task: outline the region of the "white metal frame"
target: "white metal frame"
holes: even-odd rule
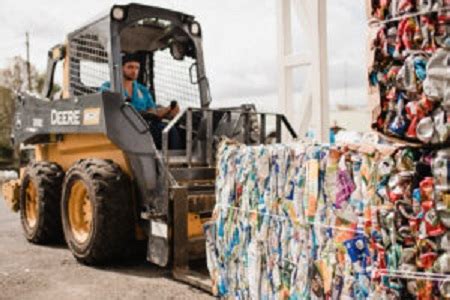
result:
[[[285,114],[298,132],[300,137],[305,136],[309,129],[313,130],[315,139],[320,142],[329,142],[329,100],[328,77],[327,41],[326,18],[326,0],[277,0],[278,49],[279,71],[279,88],[278,99],[280,111]],[[293,53],[292,40],[293,27],[291,21],[291,10],[297,11],[300,21],[298,25],[306,35],[307,45],[311,50],[311,55],[307,56]],[[306,77],[301,95],[300,111],[294,110],[294,93],[293,70],[302,67],[307,68]]]

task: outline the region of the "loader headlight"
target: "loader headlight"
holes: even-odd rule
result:
[[[56,60],[59,60],[61,58],[62,54],[60,49],[59,48],[55,48],[54,50],[53,48],[52,54],[52,58]]]
[[[111,14],[112,18],[117,21],[121,21],[125,19],[125,12],[124,8],[115,6],[117,7],[115,7],[113,8]]]
[[[50,55],[54,60],[62,60],[65,56],[65,50],[64,46],[56,46],[51,50]]]
[[[177,41],[172,41],[170,45],[170,49],[172,57],[177,60],[183,60],[185,56],[186,52],[186,50],[185,46],[181,43]]]
[[[190,25],[190,30],[191,34],[196,35],[196,36],[200,34],[200,25],[196,22],[195,22]]]

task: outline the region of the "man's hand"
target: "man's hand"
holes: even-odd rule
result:
[[[180,108],[178,104],[176,102],[175,105],[173,105],[169,106],[169,111],[167,116],[169,119],[173,119],[180,111]]]
[[[181,111],[177,103],[173,108],[171,106],[167,107],[160,107],[156,109],[153,109],[149,110],[149,112],[155,115],[159,118],[162,119],[166,118],[168,119],[172,119]]]

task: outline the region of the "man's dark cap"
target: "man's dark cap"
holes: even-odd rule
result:
[[[123,65],[129,62],[136,62],[140,63],[139,56],[133,53],[122,53],[122,65]]]

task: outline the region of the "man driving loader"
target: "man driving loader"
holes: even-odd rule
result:
[[[162,138],[162,132],[165,126],[161,119],[173,119],[180,111],[178,104],[174,101],[167,107],[157,107],[153,98],[147,87],[141,84],[137,80],[139,75],[140,67],[139,59],[136,55],[127,53],[122,56],[122,65],[123,81],[124,95],[131,105],[140,113],[149,124],[151,133],[157,148],[161,150]],[[170,147],[174,149],[180,149],[180,140],[178,136],[178,133],[174,127],[169,133],[169,139]],[[100,87],[100,91],[105,91],[110,90],[111,86],[109,80]]]

